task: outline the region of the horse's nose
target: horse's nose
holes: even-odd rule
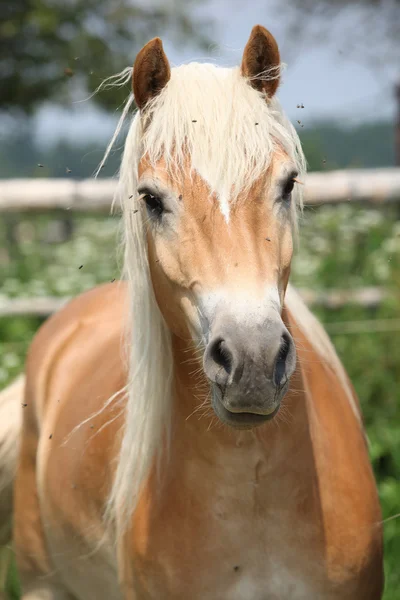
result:
[[[240,379],[240,362],[237,350],[231,340],[227,340],[220,336],[217,336],[210,341],[206,349],[204,357],[204,370],[209,380],[224,388],[231,383]]]
[[[280,386],[284,380],[287,375],[288,369],[288,363],[291,356],[294,352],[294,343],[291,337],[288,332],[284,332],[281,337],[280,346],[274,364],[273,379],[276,386]],[[292,374],[290,371],[290,375]]]
[[[296,354],[293,340],[281,319],[276,318],[269,320],[253,329],[226,322],[224,327],[220,321],[218,330],[211,338],[206,348],[203,361],[204,371],[209,380],[220,388],[223,393],[223,402],[228,410],[235,412],[258,412],[270,409],[266,405],[271,403],[273,395],[273,389],[279,390],[287,383],[294,371]]]

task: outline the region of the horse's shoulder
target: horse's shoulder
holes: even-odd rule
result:
[[[51,500],[48,509],[55,511],[54,517],[61,527],[75,527],[78,514],[94,527],[93,516],[102,514],[111,475],[110,467],[117,451],[125,399],[123,392],[126,382],[126,371],[122,351],[123,322],[125,295],[125,285],[111,284],[98,287],[75,298],[43,324],[31,345],[26,369],[27,403],[24,414],[25,435],[37,441],[30,451],[39,471],[38,486]],[[101,530],[101,519],[96,517],[98,526]]]
[[[32,342],[28,353],[26,367],[28,395],[36,402],[36,413],[38,422],[42,421],[48,406],[52,404],[56,396],[59,404],[59,396],[80,395],[83,388],[89,381],[94,394],[106,374],[112,369],[117,379],[121,379],[123,370],[121,354],[122,348],[121,344],[123,331],[126,295],[125,285],[120,282],[97,287],[78,296],[72,300],[59,311],[51,316],[39,329]]]

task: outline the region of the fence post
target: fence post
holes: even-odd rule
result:
[[[400,167],[400,81],[395,86],[396,108],[396,113],[395,134],[395,165]]]

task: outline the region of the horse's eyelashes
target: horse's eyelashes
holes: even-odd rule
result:
[[[282,198],[285,200],[289,199],[292,192],[294,188],[295,182],[294,178],[290,178],[285,184],[282,191]]]
[[[149,193],[145,193],[147,194],[143,194],[142,198],[146,205],[146,207],[149,217],[159,219],[162,215],[164,211],[164,207],[162,199]]]

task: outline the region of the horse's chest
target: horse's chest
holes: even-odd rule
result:
[[[139,577],[136,597],[169,600],[189,597],[194,600],[302,600],[325,597],[317,594],[315,574],[318,569],[318,531],[314,523],[310,523],[294,512],[290,501],[279,506],[273,501],[268,508],[264,491],[251,479],[241,485],[213,487],[202,492],[174,496],[174,502],[167,507],[150,526],[152,533],[150,546],[146,548],[145,556],[137,555]]]
[[[150,568],[153,576],[153,584],[146,588],[153,600],[162,596],[166,600],[188,597],[197,600],[307,600],[318,597],[313,580],[313,575],[305,563],[307,553],[315,569],[316,563],[314,555],[297,544],[288,548],[276,543],[276,535],[272,532],[270,540],[264,523],[256,521],[231,522],[227,520],[222,527],[205,527],[202,536],[190,538],[191,547],[177,535],[176,546],[185,546],[185,553],[162,552]],[[162,589],[157,586],[163,580]]]
[[[198,598],[219,598],[223,600],[280,600],[284,599],[297,600],[308,600],[313,597],[314,584],[304,562],[304,550],[292,539],[290,548],[283,544],[284,531],[280,535],[275,524],[267,520],[254,518],[249,519],[243,518],[232,522],[226,521],[222,528],[215,527],[211,534],[208,557],[203,563],[202,576],[207,585],[196,591]]]

